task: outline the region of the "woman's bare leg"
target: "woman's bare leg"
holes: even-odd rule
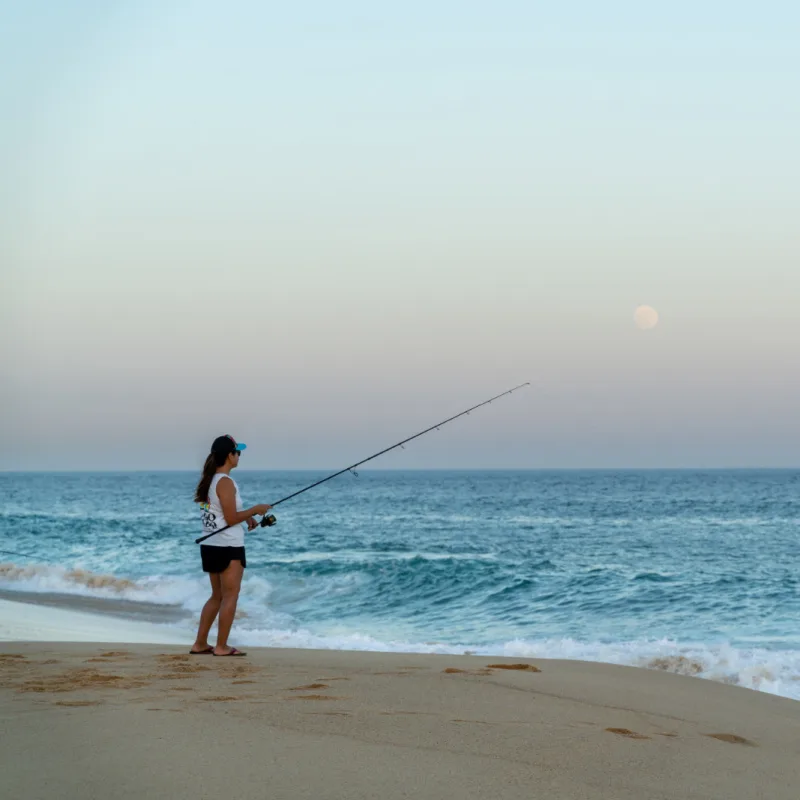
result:
[[[197,636],[195,642],[191,648],[192,652],[201,652],[207,650],[209,646],[207,638],[211,627],[220,609],[222,598],[221,573],[209,573],[212,590],[211,596],[204,606],[201,613]]]
[[[218,655],[226,655],[233,649],[228,646],[227,641],[234,618],[236,610],[244,568],[239,560],[229,562],[229,566],[220,574],[222,591],[222,601],[219,612],[217,644],[213,652]]]

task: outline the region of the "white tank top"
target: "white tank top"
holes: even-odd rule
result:
[[[235,490],[236,510],[243,511],[243,505],[238,486],[234,480],[224,473],[216,473],[210,485],[208,496],[208,503],[202,505],[202,523],[204,535],[225,527],[229,524],[225,519],[216,489],[220,479],[227,478],[232,481]],[[240,523],[206,540],[203,544],[217,546],[239,547],[244,546],[244,523]]]

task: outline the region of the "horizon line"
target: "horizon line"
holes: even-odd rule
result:
[[[406,468],[388,467],[374,467],[357,470],[360,472],[395,472],[399,473],[418,472],[576,472],[682,472],[693,471],[698,472],[769,471],[800,471],[800,466],[655,466],[593,467],[410,467]],[[200,472],[200,468],[166,468],[162,469],[132,468],[99,468],[63,469],[34,468],[21,470],[11,469],[0,469],[0,475],[49,474],[135,474],[193,473]],[[301,467],[291,468],[270,467],[237,469],[237,474],[252,473],[326,472],[330,468],[320,467]]]

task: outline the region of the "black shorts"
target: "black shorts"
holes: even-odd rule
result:
[[[203,571],[210,573],[221,573],[228,567],[231,561],[237,560],[241,562],[243,568],[246,567],[245,547],[202,545],[200,547]]]

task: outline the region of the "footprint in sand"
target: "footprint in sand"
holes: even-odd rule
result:
[[[194,673],[186,673],[179,672],[175,673],[168,673],[160,674],[154,677],[160,680],[180,680],[189,679],[197,677]]]
[[[96,669],[83,669],[71,670],[63,674],[26,681],[17,687],[17,692],[36,692],[40,693],[61,692],[67,692],[85,688],[97,689],[102,688],[131,689],[150,685],[140,677],[126,677],[118,675],[100,673]]]
[[[606,728],[605,730],[612,733],[632,739],[650,739],[650,737],[642,734],[640,734],[625,728]]]
[[[734,734],[726,733],[713,733],[711,734],[703,734],[706,736],[717,739],[717,740],[729,743],[739,744],[752,747],[757,747],[757,744],[743,737]]]
[[[492,674],[491,670],[487,668],[479,669],[470,671],[458,668],[445,668],[442,672],[446,674],[461,674],[470,675],[487,676]]]
[[[433,712],[411,711],[401,710],[396,711],[382,711],[378,713],[381,715],[395,716],[402,715],[423,715],[435,716],[437,715]]]
[[[204,701],[209,702],[223,702],[236,701],[244,699],[243,697],[227,696],[211,696],[200,698]]]
[[[211,667],[200,664],[172,663],[164,666],[170,671],[150,676],[161,680],[176,680],[194,678],[201,672],[211,671]]]
[[[221,677],[234,679],[243,678],[248,676],[257,674],[262,672],[262,668],[245,665],[227,665],[221,668],[215,663],[214,666]]]
[[[310,715],[315,716],[343,716],[348,717],[352,715],[348,712],[334,711],[327,711],[325,712],[306,712]]]
[[[109,651],[96,656],[84,660],[84,663],[110,663],[114,661],[122,661],[129,660],[129,653],[122,651]]]
[[[313,683],[308,685],[295,687],[290,687],[289,691],[303,691],[307,690],[316,689],[329,688],[327,684],[321,683]]]
[[[103,701],[73,700],[75,701],[57,701],[52,704],[54,705],[64,707],[78,707],[95,706],[103,704]]]
[[[531,664],[519,663],[513,664],[493,664],[487,665],[488,669],[521,670],[535,672],[542,672],[539,668]]]
[[[309,695],[297,695],[286,699],[295,700],[303,700],[324,701],[337,700],[342,698],[336,696],[332,696],[317,694],[313,694]]]
[[[211,671],[211,667],[200,664],[173,663],[166,665],[166,669],[167,669],[174,673],[192,674],[207,671]]]

